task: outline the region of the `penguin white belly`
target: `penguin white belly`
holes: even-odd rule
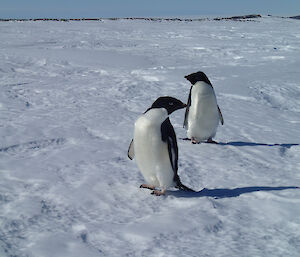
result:
[[[198,141],[205,141],[210,138],[214,137],[216,133],[219,120],[219,116],[216,98],[213,88],[205,82],[198,82],[192,87],[191,98],[191,105],[189,110],[188,121],[188,125],[187,134],[188,138],[194,138]]]
[[[167,188],[171,187],[174,183],[173,179],[174,175],[170,160],[167,143],[162,141],[161,132],[161,125],[164,120],[168,117],[166,109],[161,108],[159,109],[152,109],[147,112],[137,120],[135,124],[134,137],[134,141],[135,157],[138,167],[148,184],[152,185],[156,187]]]

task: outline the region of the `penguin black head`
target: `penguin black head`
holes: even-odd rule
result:
[[[164,108],[167,110],[168,114],[170,114],[175,111],[179,109],[186,108],[184,107],[188,106],[179,100],[175,98],[167,96],[163,96],[165,97],[159,97],[152,105],[150,109],[155,108]]]
[[[198,72],[190,74],[184,77],[186,78],[186,79],[190,81],[193,86],[196,82],[200,81],[203,81],[210,85],[212,85],[205,73],[201,71],[198,71]]]

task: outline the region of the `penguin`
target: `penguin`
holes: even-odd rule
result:
[[[186,107],[186,104],[175,98],[167,96],[157,98],[150,108],[145,111],[136,121],[134,127],[134,135],[128,150],[128,156],[131,160],[135,157],[137,165],[143,176],[147,184],[143,184],[139,187],[153,190],[152,194],[159,196],[160,195],[164,195],[167,189],[173,186],[186,191],[193,191],[193,190],[182,184],[178,174],[178,149],[176,135],[173,127],[168,116],[173,112]]]
[[[187,137],[194,144],[202,142],[213,143],[218,143],[212,140],[216,133],[219,121],[223,126],[224,122],[223,116],[219,107],[217,101],[213,86],[204,72],[200,71],[186,76],[184,77],[193,84],[190,89],[183,127],[187,129]]]

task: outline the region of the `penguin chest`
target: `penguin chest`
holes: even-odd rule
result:
[[[192,87],[191,98],[191,105],[189,110],[188,123],[188,129],[187,133],[189,138],[195,137],[200,141],[204,141],[211,137],[215,136],[219,120],[218,108],[215,94],[213,88],[209,85],[205,83],[197,83]]]
[[[174,173],[171,164],[168,149],[167,143],[163,142],[161,138],[161,123],[156,123],[147,118],[142,116],[137,120],[135,124],[134,139],[135,159],[139,169],[147,182],[148,183],[157,187],[161,187],[166,188],[172,186],[173,182]]]

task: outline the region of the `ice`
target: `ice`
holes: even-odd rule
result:
[[[36,257],[45,256],[235,256],[299,256],[300,248],[300,157],[300,122],[299,118],[300,74],[300,61],[299,20],[271,17],[264,17],[250,21],[216,20],[112,20],[60,22],[54,21],[0,22],[0,249],[0,256]],[[127,150],[133,135],[134,121],[160,96],[170,95],[186,102],[190,86],[183,76],[200,70],[204,71],[214,86],[218,102],[224,116],[225,126],[219,126],[216,137],[219,145],[204,144],[194,145],[181,139],[187,136],[183,127],[184,109],[171,114],[171,120],[177,134],[179,151],[179,172],[182,182],[199,192],[188,193],[170,189],[164,197],[154,197],[149,190],[138,188],[144,181],[135,163],[127,158]]]

